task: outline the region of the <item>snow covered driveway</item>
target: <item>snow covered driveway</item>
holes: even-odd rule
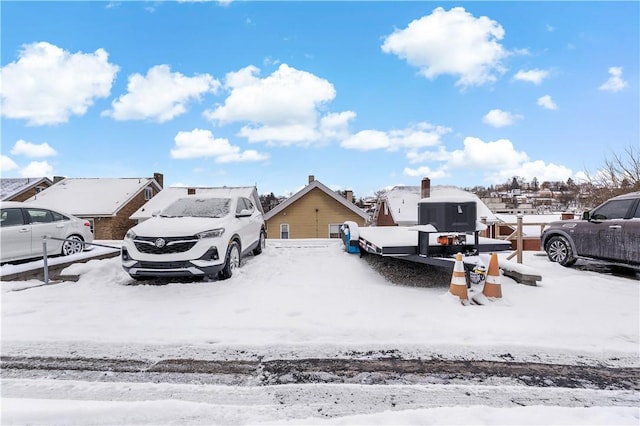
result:
[[[361,258],[343,252],[340,241],[330,240],[270,241],[263,255],[247,258],[242,268],[228,281],[139,285],[122,271],[118,257],[71,266],[67,272],[80,275],[79,281],[15,291],[38,283],[2,283],[2,355],[5,360],[43,358],[127,360],[148,363],[176,360],[265,362],[271,360],[341,359],[378,359],[470,361],[475,360],[565,364],[638,370],[640,295],[638,280],[561,267],[529,252],[523,261],[544,276],[540,287],[528,287],[501,276],[504,300],[491,306],[462,306],[447,294],[449,283],[444,281],[441,287],[410,287],[388,283]],[[569,389],[550,382],[542,391],[536,386],[517,386],[501,380],[478,384],[415,382],[409,386],[318,383],[254,386],[250,383],[208,384],[197,377],[193,383],[136,383],[117,372],[93,372],[91,376],[62,370],[13,374],[3,370],[3,423],[68,423],[60,419],[72,419],[71,423],[255,423],[259,420],[275,421],[316,418],[377,413],[382,417],[363,419],[364,423],[384,422],[382,412],[396,410],[387,423],[427,423],[425,415],[442,424],[442,406],[475,405],[506,408],[546,403],[566,407],[600,406],[602,410],[566,412],[569,424],[599,418],[601,423],[638,423],[640,397],[634,384],[620,390],[594,389]],[[255,401],[268,400],[268,416],[257,409],[230,408],[228,404],[246,394],[257,395]],[[178,396],[197,394],[198,383],[205,395],[211,395],[210,405],[198,405],[204,417],[191,418],[196,400]],[[456,386],[456,398],[448,400],[426,398],[442,386]],[[524,412],[494,412],[484,423],[521,416],[534,419]],[[125,421],[115,415],[100,416],[115,409],[136,412]],[[79,409],[81,400],[98,400],[83,407],[95,415],[88,422]],[[170,406],[187,417],[176,418],[161,408],[171,398]],[[461,417],[463,423],[476,423],[478,412],[474,411]],[[429,408],[428,413],[408,413],[409,408]],[[134,399],[112,396],[120,392],[130,392]],[[522,400],[507,397],[520,392],[529,395]],[[479,393],[485,397],[466,399],[460,395]],[[548,414],[557,423],[564,414]],[[38,412],[24,409],[35,404]],[[48,403],[52,398],[66,403]],[[535,423],[546,423],[544,415]]]

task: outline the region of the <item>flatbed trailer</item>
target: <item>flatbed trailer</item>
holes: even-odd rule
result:
[[[491,254],[511,251],[511,243],[504,240],[480,237],[478,230],[472,233],[440,232],[430,225],[421,225],[410,227],[391,226],[387,227],[358,227],[354,222],[347,222],[343,225],[345,242],[345,246],[349,252],[364,255],[371,254],[402,259],[408,261],[453,269],[456,253],[462,253],[464,266],[468,276],[479,265],[488,266]],[[500,260],[500,267],[505,275],[510,276],[518,282],[531,285],[535,285],[543,278],[529,268],[506,260]]]

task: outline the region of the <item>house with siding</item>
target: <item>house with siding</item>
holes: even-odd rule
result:
[[[430,186],[430,178],[423,178],[420,186],[396,186],[389,190],[379,199],[374,212],[373,222],[375,226],[413,226],[418,224],[418,205],[421,199],[432,197],[447,197],[456,196],[476,202],[477,218],[478,221],[483,221],[490,225],[497,223],[499,220],[483,202],[474,194],[456,187],[450,186]]]
[[[163,178],[162,173],[154,173],[154,177],[128,178],[64,178],[36,196],[28,199],[24,202],[35,203],[89,220],[96,240],[121,240],[129,229],[137,223],[129,218],[138,209],[162,190]]]
[[[41,192],[53,185],[53,181],[46,177],[38,177],[34,178],[4,178],[0,179],[0,200],[5,201],[16,201],[21,202],[34,197]]]
[[[268,212],[264,216],[267,228],[267,238],[276,239],[332,238],[340,238],[340,227],[346,221],[352,221],[364,227],[368,217],[367,213],[360,209],[353,203],[351,190],[346,192],[346,198],[337,193],[318,181],[313,176],[309,176],[308,184],[302,189]]]

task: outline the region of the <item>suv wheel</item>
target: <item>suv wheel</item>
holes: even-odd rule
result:
[[[232,241],[229,246],[227,251],[225,264],[224,268],[220,271],[219,275],[220,279],[224,280],[229,278],[233,275],[233,270],[239,267],[241,258],[240,251],[240,247],[237,241]]]
[[[564,236],[553,236],[546,245],[546,250],[549,260],[556,262],[563,266],[567,267],[573,265],[577,259],[575,258],[570,244]]]
[[[261,229],[260,233],[259,240],[257,247],[253,250],[253,255],[257,255],[261,254],[264,249],[266,245],[266,238],[265,231]]]

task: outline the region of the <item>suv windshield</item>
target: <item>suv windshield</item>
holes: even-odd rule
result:
[[[176,201],[163,210],[160,216],[165,217],[181,217],[185,216],[192,217],[203,217],[220,218],[229,214],[230,210],[231,199],[227,198],[183,198]]]

